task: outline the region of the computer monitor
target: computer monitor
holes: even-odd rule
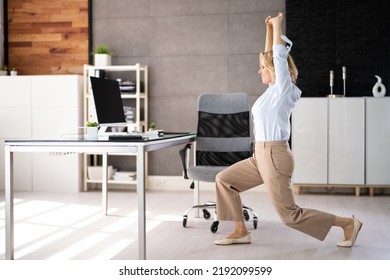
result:
[[[121,93],[118,81],[102,78],[90,77],[92,88],[97,118],[100,127],[99,134],[104,133],[108,128],[119,127],[125,127],[127,126],[121,95]]]

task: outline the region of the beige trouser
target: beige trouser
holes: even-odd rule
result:
[[[330,229],[334,224],[336,215],[312,209],[302,208],[295,204],[291,186],[291,179],[294,168],[294,161],[291,151],[287,142],[283,141],[271,141],[269,142],[256,142],[253,156],[249,158],[236,163],[218,174],[216,178],[216,192],[217,216],[218,220],[239,221],[243,221],[242,204],[239,193],[250,189],[259,185],[263,184],[267,187],[270,198],[279,216],[284,224],[320,240],[324,240]]]

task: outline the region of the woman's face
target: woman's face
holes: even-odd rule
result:
[[[263,56],[260,56],[260,66],[258,72],[259,75],[261,76],[263,84],[269,84],[273,83],[272,75],[270,70],[264,66],[264,60]]]

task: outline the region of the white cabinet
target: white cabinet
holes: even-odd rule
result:
[[[376,98],[366,98],[366,179],[367,187],[373,188],[374,187],[389,187],[390,183],[390,97]]]
[[[0,77],[0,136],[2,143],[6,139],[41,138],[56,138],[62,133],[77,133],[79,128],[82,124],[82,87],[83,83],[82,76],[76,75],[52,75],[48,76],[10,76]],[[14,172],[15,190],[42,191],[69,191],[76,192],[80,190],[82,177],[82,158],[79,154],[59,155],[40,153],[22,153],[15,156],[15,167]],[[1,188],[4,189],[4,144],[1,148]]]
[[[145,132],[148,127],[148,65],[136,64],[134,65],[101,66],[97,67],[92,65],[84,65],[84,122],[86,123],[90,121],[98,122],[96,112],[90,80],[91,76],[97,76],[102,77],[102,73],[106,78],[113,79],[120,79],[123,81],[128,81],[135,84],[135,91],[130,93],[122,92],[121,94],[124,107],[133,107],[134,117],[133,121],[128,121],[127,126],[129,131]],[[92,165],[101,165],[99,156],[95,155],[86,155],[84,162],[84,171],[85,175],[84,180],[84,190],[87,191],[89,183],[100,184],[101,180],[95,180],[88,178],[88,167]],[[137,181],[109,180],[108,184],[127,185],[135,185]],[[134,162],[130,163],[126,166],[127,170],[122,170],[120,171],[135,172],[135,159]],[[118,157],[121,155],[109,155],[108,163],[115,163],[115,158],[116,156],[118,161],[122,161]],[[147,170],[147,159],[146,157],[145,170]]]
[[[328,120],[327,116],[328,104],[328,100],[324,98],[301,98],[294,110],[292,122],[292,150],[294,153],[295,164],[294,177],[294,181],[303,184],[327,184],[328,178],[327,169],[328,163],[327,159],[328,155],[328,137],[327,133],[328,127]]]
[[[350,186],[355,187],[356,195],[359,195],[360,187],[364,186],[364,171],[365,165],[364,158],[365,152],[364,121],[364,98],[302,98],[297,105],[293,112],[292,119],[292,149],[295,160],[295,169],[293,177],[293,181],[298,193],[303,186]]]
[[[328,129],[328,184],[335,185],[357,185],[364,186],[365,150],[365,116],[364,112],[365,98],[355,98],[349,97],[347,98],[329,98],[328,103],[328,120],[329,124]]]

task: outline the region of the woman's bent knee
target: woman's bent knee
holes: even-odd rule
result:
[[[224,170],[220,172],[216,175],[215,181],[218,183],[220,183],[226,181],[226,178],[225,174],[227,173],[223,172],[226,170]],[[228,173],[227,174],[228,176]]]
[[[291,211],[280,211],[279,209],[278,213],[281,220],[283,224],[291,228],[294,228],[297,223],[297,222],[296,218],[297,214],[295,211],[289,212]],[[297,211],[299,211],[298,209]]]

